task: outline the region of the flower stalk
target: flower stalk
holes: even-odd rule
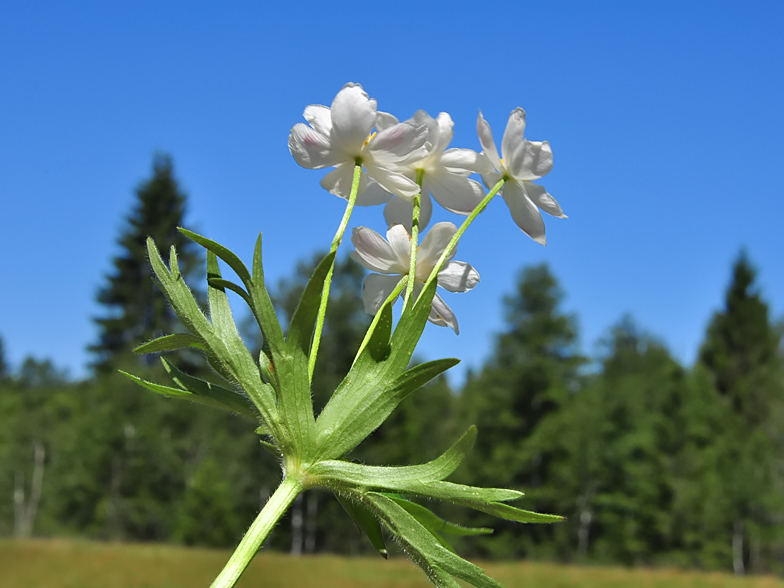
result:
[[[323,328],[333,272],[334,270],[334,259],[328,271],[324,284],[319,308],[317,321],[309,358],[309,378],[312,380]],[[351,190],[343,217],[331,244],[330,253],[336,252],[341,242],[354,207],[358,193],[362,170],[362,159],[356,158]]]
[[[421,193],[425,170],[420,168],[416,172],[416,182],[420,192],[413,198],[413,209],[411,239],[411,248],[409,272],[409,277],[404,299],[404,309],[409,305],[409,300],[413,294],[416,277],[416,267],[418,242],[419,226],[421,207]]]
[[[501,189],[506,181],[506,177],[502,177],[485,197],[477,206],[472,213],[468,216],[454,235],[431,272],[425,284],[425,289],[436,277],[451,253],[457,245],[458,241],[477,216],[481,213]]]

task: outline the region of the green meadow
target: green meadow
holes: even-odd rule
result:
[[[44,540],[18,541],[2,540],[0,544],[0,587],[5,588],[206,588],[230,555],[230,551],[179,547],[167,545],[104,543],[66,540]],[[507,588],[622,588],[784,588],[784,580],[769,576],[740,578],[727,574],[677,570],[561,565],[537,562],[479,563]],[[397,588],[430,586],[422,574],[406,559],[355,558],[334,556],[310,556],[294,558],[284,554],[269,552],[257,556],[237,587],[292,588]]]

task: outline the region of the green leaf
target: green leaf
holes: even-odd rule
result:
[[[445,574],[449,574],[479,588],[502,588],[500,584],[486,575],[481,568],[460,557],[441,545],[428,529],[394,500],[382,494],[371,492],[364,495],[366,500],[414,562],[421,568],[436,585],[455,587],[458,583],[453,581]]]
[[[261,417],[253,408],[249,398],[242,394],[210,382],[186,374],[162,357],[161,362],[169,377],[182,389],[200,397],[210,398],[227,406],[235,412],[249,416],[257,420]]]
[[[317,423],[318,443],[318,459],[330,459],[343,456],[357,445],[385,419],[403,398],[413,390],[405,388],[405,382],[396,382],[404,387],[390,391],[399,376],[405,371],[427,320],[436,285],[435,281],[422,292],[413,309],[404,312],[393,334],[386,352],[387,317],[383,317],[385,325],[379,323],[370,342],[362,352],[319,416]],[[442,371],[455,364],[456,360],[440,360],[451,364],[434,362]],[[389,400],[376,407],[379,400],[389,391]],[[368,422],[376,423],[371,427],[365,426],[359,431],[356,425]],[[391,321],[391,310],[381,309],[388,313]]]
[[[175,313],[191,333],[203,341],[211,364],[217,364],[216,368],[219,373],[228,375],[241,386],[260,412],[265,421],[273,427],[276,421],[277,410],[273,389],[263,382],[257,365],[237,333],[225,294],[218,289],[211,288],[210,296],[211,310],[215,318],[220,317],[213,326],[203,313],[189,289],[181,277],[175,277],[165,266],[152,239],[148,239],[147,243],[150,260],[162,290],[168,299]],[[217,262],[208,255],[208,262],[212,273],[218,273]],[[276,437],[280,442],[285,441],[278,430]]]
[[[448,369],[460,362],[456,359],[441,359],[416,366],[393,379],[374,383],[370,378],[366,378],[367,386],[365,390],[353,389],[335,402],[330,401],[320,415],[318,423],[321,427],[319,441],[321,458],[343,456],[357,445],[382,424],[403,399],[422,386]],[[352,369],[346,379],[353,388]],[[331,430],[327,428],[330,421],[336,421]],[[354,403],[349,405],[347,402],[353,395]]]
[[[135,348],[132,352],[140,354],[178,350],[185,348],[193,347],[205,350],[205,345],[199,338],[187,333],[177,333],[158,338],[143,344]]]
[[[349,514],[357,527],[360,533],[366,535],[373,546],[381,557],[388,559],[388,551],[386,548],[378,519],[365,507],[359,502],[354,501],[335,492],[336,498]]]
[[[216,278],[208,278],[208,285],[216,288],[227,289],[236,293],[242,297],[249,306],[251,303],[250,298],[246,291],[240,286],[228,280]]]
[[[321,301],[324,282],[327,275],[334,262],[335,252],[331,252],[323,258],[315,270],[304,290],[292,319],[286,340],[288,351],[301,350],[306,356],[309,352]]]
[[[472,508],[503,519],[524,523],[551,523],[564,521],[565,517],[556,515],[537,513],[516,508],[506,504],[501,504],[496,502],[486,503],[477,501],[461,500],[454,500],[455,503]]]
[[[177,228],[180,232],[213,253],[227,264],[237,275],[245,286],[253,313],[257,320],[265,338],[268,338],[276,351],[282,349],[283,343],[283,334],[271,301],[264,285],[263,273],[261,269],[261,233],[259,236],[254,254],[253,267],[253,277],[242,261],[229,249],[205,237],[183,228]]]
[[[252,266],[253,270],[252,280],[245,283],[252,302],[252,309],[266,342],[270,347],[273,357],[281,352],[284,346],[284,339],[282,330],[273,305],[265,286],[262,259],[262,235],[260,232],[254,250]]]
[[[492,534],[494,529],[488,528],[482,528],[466,527],[449,522],[441,518],[425,507],[417,503],[409,501],[397,495],[385,495],[396,502],[432,533],[436,536],[445,534],[456,536],[470,536]]]
[[[224,288],[220,285],[221,275],[216,255],[208,249],[207,256],[208,300],[210,312],[210,317],[213,329],[225,343],[233,348],[239,343],[244,348],[235,324],[231,308]]]
[[[213,253],[229,265],[232,269],[243,282],[249,281],[251,277],[247,268],[241,260],[231,251],[227,248],[205,237],[178,226],[178,231]]]
[[[119,372],[133,381],[151,391],[169,397],[183,399],[191,401],[214,408],[218,408],[256,419],[259,415],[249,406],[241,401],[241,397],[231,391],[214,387],[210,395],[204,395],[190,390],[171,387],[150,382],[123,371]]]
[[[486,488],[462,485],[444,481],[416,478],[408,468],[422,468],[422,466],[404,466],[400,467],[368,466],[340,460],[329,460],[316,463],[309,470],[310,475],[318,478],[322,484],[332,488],[351,488],[381,490],[390,490],[429,498],[462,503],[486,503],[513,500],[521,497],[522,493],[514,490],[495,488]]]
[[[286,341],[285,360],[276,364],[276,374],[280,388],[278,406],[293,436],[303,458],[315,450],[315,421],[313,410],[308,361],[313,333],[318,314],[324,281],[334,262],[335,253],[331,252],[319,263],[305,288],[297,308],[293,316]]]
[[[392,325],[392,302],[384,304],[380,310],[380,316],[372,335],[367,345],[367,352],[376,364],[385,360],[389,356],[390,350],[390,340]]]

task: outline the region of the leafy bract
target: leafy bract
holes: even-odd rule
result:
[[[126,372],[119,372],[133,381],[151,391],[167,397],[184,399],[215,408],[226,410],[245,416],[253,418],[258,418],[257,414],[249,405],[246,399],[233,392],[199,380],[205,386],[199,391],[191,389],[177,388],[153,383]]]
[[[204,345],[199,338],[187,333],[178,333],[160,337],[136,347],[133,351],[140,354],[149,353],[178,350],[190,347],[197,348],[204,350]]]
[[[456,555],[440,543],[429,530],[395,500],[379,493],[370,492],[365,495],[367,503],[381,520],[398,539],[409,556],[427,575],[437,586],[455,586],[460,585],[446,575],[448,574],[479,588],[501,588],[500,584],[486,575],[481,568]]]
[[[429,287],[423,290],[412,311],[404,313],[395,329],[387,348],[384,339],[391,323],[391,303],[387,303],[379,312],[386,313],[379,322],[368,344],[362,351],[347,375],[328,402],[317,421],[318,459],[330,459],[341,457],[351,450],[384,421],[399,402],[416,388],[455,364],[458,360],[440,360],[419,366],[423,370],[399,379],[408,365],[416,345],[427,321],[436,285],[434,281]]]
[[[360,532],[366,536],[381,557],[388,559],[388,552],[381,531],[379,520],[360,502],[342,496],[338,493],[335,493],[336,498],[349,514]]]

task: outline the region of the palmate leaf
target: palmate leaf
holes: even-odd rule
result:
[[[261,233],[258,237],[254,254],[252,275],[242,261],[229,249],[205,237],[183,228],[177,228],[180,232],[213,253],[230,267],[237,275],[245,286],[246,291],[253,313],[257,320],[264,336],[276,353],[282,350],[284,340],[282,331],[269,295],[265,287],[263,270],[261,260]]]
[[[213,318],[220,317],[215,327],[204,314],[177,269],[176,255],[170,256],[171,271],[166,267],[152,239],[147,240],[149,258],[161,288],[169,301],[175,313],[189,331],[203,343],[207,350],[207,355],[211,362],[216,362],[219,373],[228,375],[242,387],[268,424],[276,423],[277,410],[273,388],[262,381],[258,367],[236,332],[224,292],[216,288],[211,288],[210,301]],[[216,263],[211,265],[212,273],[220,275]],[[276,438],[281,438],[280,433],[276,430]],[[224,324],[228,320],[231,324]]]

